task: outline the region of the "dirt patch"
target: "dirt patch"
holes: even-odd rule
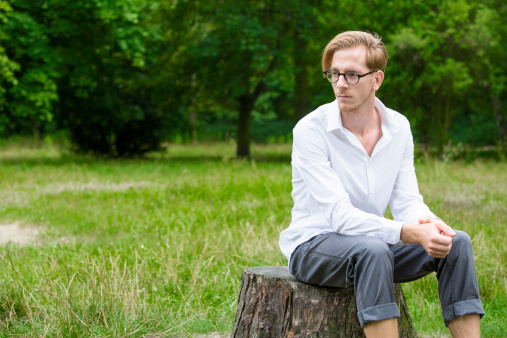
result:
[[[0,245],[2,245],[10,242],[22,245],[27,245],[35,242],[40,232],[40,228],[38,228],[31,226],[21,226],[19,221],[11,224],[0,224]]]
[[[49,185],[43,189],[43,194],[57,194],[68,191],[124,191],[129,189],[157,187],[160,187],[161,185],[150,182],[141,181],[139,182],[124,182],[120,183],[100,182],[93,182],[83,183],[71,182],[60,184]]]

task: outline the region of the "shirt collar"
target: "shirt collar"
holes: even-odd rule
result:
[[[343,127],[341,119],[341,115],[338,106],[337,100],[336,100],[331,103],[330,104],[327,123],[327,132],[333,131],[334,130],[339,129],[343,132]]]
[[[382,128],[388,130],[392,133],[396,133],[399,129],[400,125],[395,119],[395,113],[393,110],[389,109],[377,98],[375,98],[375,106],[379,112],[381,117],[382,124]],[[327,132],[329,132],[338,129],[343,132],[344,127],[343,126],[337,100],[334,100],[330,105],[330,109],[328,115],[328,119]]]

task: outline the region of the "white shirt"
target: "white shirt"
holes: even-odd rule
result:
[[[409,123],[404,116],[384,106],[382,102],[376,98],[375,105],[381,117],[382,136],[376,145],[370,157],[356,136],[342,125],[340,112],[336,101],[323,105],[299,121],[293,132],[292,169],[292,197],[294,201],[291,225],[281,233],[279,244],[284,255],[289,259],[292,253],[298,245],[317,235],[334,231],[345,236],[375,236],[390,244],[399,243],[401,229],[404,223],[418,223],[418,219],[424,215],[435,216],[424,203],[419,191],[414,166],[414,145]],[[390,220],[383,217],[388,205],[395,220]]]

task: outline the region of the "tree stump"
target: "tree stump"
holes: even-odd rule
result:
[[[316,337],[322,338],[331,337],[365,337],[357,317],[356,300],[352,289],[344,289],[328,288],[309,285],[298,281],[289,273],[287,267],[273,266],[246,268],[243,273],[240,293],[238,299],[238,307],[234,329],[232,334],[232,338],[241,338],[254,337],[258,338],[269,337],[307,338]],[[395,294],[397,303],[400,309],[399,330],[399,337],[417,337],[406,304],[400,285],[395,283]]]

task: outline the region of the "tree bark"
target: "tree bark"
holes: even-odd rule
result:
[[[251,97],[251,95],[244,95],[239,98],[239,115],[237,129],[237,154],[236,154],[238,158],[246,158],[250,157],[250,146],[251,140],[250,121],[251,115],[256,98]]]
[[[239,97],[239,116],[236,136],[237,146],[237,152],[236,154],[238,158],[249,158],[250,156],[251,133],[250,128],[250,118],[256,102],[260,95],[264,93],[267,89],[267,85],[264,79],[258,82],[252,93],[248,92]],[[277,59],[276,54],[271,61],[266,73],[266,76],[274,71]],[[279,45],[280,41],[276,44]]]
[[[266,91],[267,87],[264,81],[260,81],[255,88],[252,94],[245,94],[239,97],[239,116],[238,120],[236,142],[237,140],[237,158],[249,158],[250,156],[251,133],[250,124],[251,115],[255,105],[255,103],[259,96]],[[274,62],[271,63],[270,70],[274,67]]]
[[[491,94],[491,99],[493,106],[494,113],[497,124],[498,130],[499,143],[500,147],[504,148],[507,138],[507,126],[506,119],[502,110],[502,105],[500,99],[500,97],[494,94]]]
[[[296,69],[295,76],[294,99],[294,122],[296,123],[307,114],[309,113],[308,75],[306,65],[305,58],[307,47],[307,41],[299,36],[298,30],[296,26],[295,31],[294,61]]]
[[[306,284],[298,281],[288,272],[288,267],[259,267],[244,269],[235,324],[232,338],[264,337],[276,337],[305,338],[317,337],[321,338],[334,337],[364,337],[364,333],[360,326],[357,315],[356,300],[352,289],[340,289],[319,287]],[[395,284],[395,293],[401,316],[399,320],[399,337],[417,337],[399,284]]]

